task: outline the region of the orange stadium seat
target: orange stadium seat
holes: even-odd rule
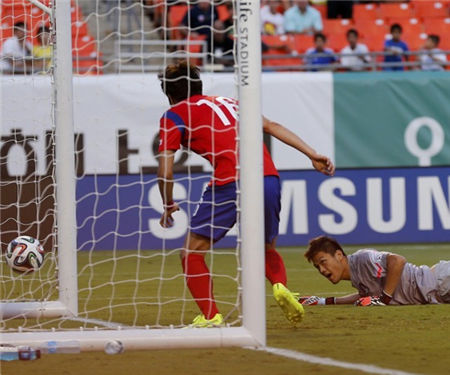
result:
[[[384,20],[380,19],[374,20],[362,19],[364,20],[355,20],[355,27],[362,36],[375,35],[381,34],[384,35],[388,32],[388,28],[387,25]]]
[[[405,35],[403,39],[406,43],[408,46],[411,51],[420,50],[423,46],[427,36],[425,33],[420,33],[418,34],[413,34]]]
[[[300,53],[303,53],[308,49],[314,46],[313,36],[311,35],[304,35],[300,34],[294,36],[294,45],[293,49]]]
[[[412,8],[410,7],[409,3],[389,3],[387,4],[380,4],[379,9],[380,13],[380,17],[385,19],[394,18],[409,18],[413,16],[412,12]]]
[[[450,51],[450,38],[441,36],[440,45],[439,43],[439,48],[443,50]],[[450,57],[448,56],[447,55],[447,60],[450,61]],[[447,35],[448,37],[448,34]]]
[[[327,19],[323,20],[323,30],[324,34],[329,35],[327,36],[334,34],[345,34],[348,29],[352,28],[352,21],[347,19]]]
[[[320,12],[322,19],[326,19],[327,17],[327,5],[325,4],[316,4],[318,5],[314,5],[313,7]]]
[[[353,18],[355,22],[361,20],[374,20],[378,18],[379,18],[377,5],[373,4],[354,4],[353,7]]]
[[[270,47],[278,46],[276,47],[286,45],[292,50],[297,50],[295,45],[296,41],[294,36],[289,36],[263,35],[262,38],[263,42],[269,47],[269,51],[263,54],[265,55],[274,56],[279,56],[286,55],[286,53],[272,48]],[[301,58],[281,58],[279,59],[263,59],[263,66],[278,66],[301,65]]]
[[[348,43],[345,34],[332,34],[330,35],[329,35],[327,43],[328,47],[332,49],[336,52],[340,52]]]
[[[180,30],[175,28],[180,26],[186,13],[188,9],[188,5],[175,5],[170,7],[169,12],[168,19],[169,27],[171,27],[172,28],[170,33],[172,39],[181,39],[182,35]]]
[[[175,27],[180,25],[187,11],[188,7],[187,5],[175,5],[170,7],[169,12],[169,26],[171,27]]]
[[[200,44],[190,44],[189,42],[189,44],[187,47],[188,52],[193,53],[200,53],[202,50],[202,45]],[[189,40],[194,41],[202,41],[206,39],[206,35],[199,35],[195,37],[190,36],[189,39]]]
[[[94,53],[97,53],[97,49],[95,40],[92,36],[88,35],[78,38],[76,38],[73,42],[72,47],[73,55],[76,56],[76,55],[81,56],[90,56]]]
[[[83,21],[75,21],[77,22],[73,22],[71,27],[72,31],[72,40],[74,40],[76,38],[80,38],[86,36],[84,35],[88,35],[88,30],[87,23]]]
[[[7,23],[4,23],[0,24],[0,43],[4,40],[13,36],[13,29],[11,25]]]
[[[271,59],[264,59],[263,62],[263,66],[298,66],[302,65],[302,61],[301,58],[283,58],[275,59],[277,58],[273,58]],[[278,51],[273,51],[272,50],[264,54],[264,55],[274,56],[279,55],[277,56],[281,56],[285,55],[285,53]]]
[[[445,35],[448,37],[450,34],[450,18],[439,18],[441,19],[436,18],[432,18],[430,19],[425,19],[424,21],[425,29],[426,33],[431,34],[437,34],[442,36]]]
[[[71,20],[72,22],[79,21],[83,20],[83,15],[81,9],[77,6],[72,6],[71,9]]]
[[[224,21],[225,21],[231,18],[232,16],[227,6],[225,5],[220,5],[216,7],[218,14],[219,20]]]
[[[425,19],[425,18],[444,17],[449,17],[449,8],[450,4],[449,2],[435,1],[415,1],[413,5],[415,12],[415,16]]]
[[[262,40],[269,48],[272,46],[281,46],[286,45],[290,48],[292,49],[296,49],[295,42],[295,37],[297,36],[287,35],[262,35]]]
[[[364,37],[361,42],[365,44],[366,44],[370,51],[382,51],[384,47],[384,43],[386,39],[385,35],[380,33],[380,34],[369,35],[365,36]]]
[[[396,23],[401,25],[403,30],[403,34],[415,34],[420,33],[424,31],[424,28],[422,23],[419,19],[415,18],[406,19],[402,18],[390,18],[389,21],[389,25],[395,24]]]

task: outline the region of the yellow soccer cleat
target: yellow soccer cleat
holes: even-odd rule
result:
[[[211,319],[207,320],[203,314],[201,314],[194,318],[193,322],[185,328],[207,328],[220,327],[224,326],[224,320],[222,314],[218,313]]]
[[[290,292],[284,285],[280,283],[273,284],[273,291],[274,297],[280,307],[283,311],[287,319],[294,325],[301,322],[303,318],[304,314],[304,309],[302,305],[298,302],[298,298],[296,298],[295,293]]]

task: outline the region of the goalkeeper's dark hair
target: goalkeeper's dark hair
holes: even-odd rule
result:
[[[315,255],[320,252],[324,252],[333,255],[339,250],[345,255],[343,250],[339,243],[333,238],[322,235],[311,240],[310,240],[308,248],[304,255],[309,262],[311,262]]]
[[[200,72],[198,67],[193,64],[188,63],[188,61],[185,60],[168,65],[164,71],[157,76],[161,82],[162,91],[176,103],[195,95],[202,95],[202,82],[200,78]]]

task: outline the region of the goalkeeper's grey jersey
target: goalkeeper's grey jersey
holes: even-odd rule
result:
[[[430,267],[424,265],[417,266],[407,262],[404,267],[400,282],[394,293],[391,304],[418,304],[437,303],[444,302],[438,292],[438,280],[435,274]],[[377,296],[381,295],[385,283],[386,273],[386,265],[388,252],[381,252],[370,249],[362,249],[353,254],[348,256],[352,284],[359,292],[360,296]],[[445,262],[447,265],[447,275],[450,267],[450,262]]]

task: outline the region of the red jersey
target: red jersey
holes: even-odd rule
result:
[[[214,174],[212,182],[216,185],[223,185],[237,180],[236,166],[237,162],[237,131],[238,103],[233,99],[225,97],[195,95],[171,107],[162,117],[160,121],[160,139],[159,152],[166,150],[178,150],[181,145],[193,151],[208,160],[214,169]],[[267,149],[264,144],[264,175],[279,175]]]

